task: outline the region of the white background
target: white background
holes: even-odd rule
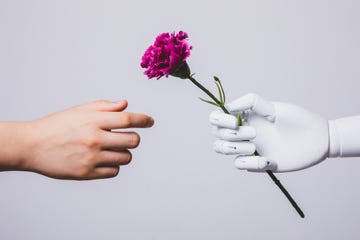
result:
[[[184,30],[189,33],[191,43],[194,47],[189,63],[198,80],[208,87],[213,87],[211,76],[216,74],[222,79],[229,99],[234,99],[248,92],[255,92],[267,99],[295,103],[320,114],[328,119],[359,114],[360,6],[359,1],[269,1],[187,1],[65,1],[0,0],[0,120],[32,120],[67,107],[98,99],[129,100],[129,111],[148,113],[156,119],[153,129],[140,130],[142,144],[134,153],[132,164],[122,168],[118,177],[108,180],[83,182],[55,180],[31,173],[15,172],[0,173],[0,240],[35,239],[102,239],[153,240],[218,239],[359,239],[360,201],[359,175],[360,159],[330,159],[313,168],[296,173],[278,174],[279,178],[293,195],[306,214],[305,220],[300,218],[267,175],[238,171],[233,166],[232,157],[224,157],[213,152],[208,116],[213,107],[197,100],[203,94],[188,81],[175,79],[147,80],[139,66],[141,55],[159,32]]]

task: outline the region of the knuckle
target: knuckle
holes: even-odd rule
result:
[[[91,171],[91,168],[87,166],[82,166],[82,167],[78,169],[79,170],[75,173],[75,177],[78,179],[88,179],[90,175]]]
[[[121,118],[123,119],[121,120],[124,127],[127,128],[131,127],[132,123],[132,119],[130,114],[128,113],[123,113]]]
[[[95,105],[100,105],[100,106],[104,104],[107,104],[108,102],[109,101],[102,99],[100,99],[93,102]]]
[[[96,155],[93,153],[88,153],[87,156],[83,157],[79,162],[79,167],[75,174],[75,177],[82,180],[91,179],[91,175],[95,165],[95,163],[97,159]]]
[[[94,133],[90,133],[88,137],[84,140],[84,145],[90,149],[95,149],[100,147],[102,142],[101,137],[100,138],[99,134]]]
[[[130,139],[132,140],[130,140],[131,142],[130,143],[132,147],[137,147],[140,143],[140,135],[138,133],[134,132],[129,136],[131,136]]]

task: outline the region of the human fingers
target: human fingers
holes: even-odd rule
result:
[[[130,163],[132,158],[132,155],[130,151],[126,150],[116,151],[105,150],[100,152],[98,158],[98,163],[95,165],[98,167],[117,167],[121,165],[126,165]]]
[[[128,105],[128,101],[124,100],[118,102],[114,102],[106,100],[98,100],[92,102],[77,106],[77,108],[83,109],[86,110],[92,110],[110,112],[117,112],[122,111],[126,109]]]
[[[140,141],[140,137],[138,133],[134,132],[112,132],[106,131],[102,139],[102,149],[124,149],[135,148],[139,145]]]
[[[254,153],[256,148],[254,144],[250,142],[246,141],[240,142],[232,142],[221,140],[216,140],[213,145],[215,152],[227,155],[239,155],[237,154],[244,155],[250,155]]]
[[[265,100],[258,95],[253,93],[249,93],[227,104],[226,107],[230,112],[235,113],[240,113],[247,110],[251,110],[252,111],[258,115],[264,117],[270,121],[275,121],[275,109],[274,105],[270,102]]]
[[[115,167],[100,167],[94,168],[85,179],[82,180],[96,179],[100,179],[111,178],[117,176],[120,170],[119,166]]]
[[[276,170],[276,164],[275,162],[270,160],[265,157],[261,156],[237,156],[234,161],[234,163],[235,167],[241,170],[256,171]]]
[[[105,112],[103,113],[99,113],[101,114],[99,118],[99,124],[102,129],[108,130],[113,129],[134,128],[146,128],[150,127],[154,125],[154,119],[151,117],[147,115],[139,113],[125,112]]]

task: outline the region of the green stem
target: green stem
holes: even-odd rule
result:
[[[303,212],[296,202],[295,201],[291,196],[286,189],[277,178],[273,173],[272,171],[268,170],[267,169],[267,173],[273,181],[276,184],[286,197],[295,209],[297,211],[301,218],[304,218],[305,216]]]
[[[279,188],[298,213],[303,219],[305,215],[303,212],[292,197],[281,183],[273,173],[272,171],[268,170],[266,170],[266,172],[270,177],[273,181]],[[227,114],[231,114],[230,113],[220,101],[208,90],[191,76],[188,76],[188,79],[193,83],[211,98],[214,102],[218,104],[221,109]],[[259,156],[258,152],[256,150],[254,154],[254,155]]]
[[[214,100],[225,113],[230,114],[230,113],[213,94],[198,82],[191,76],[189,76],[188,79],[192,82],[204,92],[213,100]]]

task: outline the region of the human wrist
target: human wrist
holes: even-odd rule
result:
[[[37,148],[36,148],[38,141],[37,132],[38,132],[36,127],[37,125],[37,121],[27,121],[25,122],[21,122],[19,128],[21,132],[22,133],[18,135],[22,137],[19,141],[21,146],[21,149],[19,149],[19,160],[17,166],[17,170],[26,171],[34,171],[34,163],[33,159],[34,153],[35,153]]]
[[[31,127],[29,122],[0,122],[0,147],[1,145],[0,154],[0,170],[4,171],[11,170],[25,170],[24,168],[27,164],[28,154],[31,150],[30,142],[31,142],[29,134]]]

